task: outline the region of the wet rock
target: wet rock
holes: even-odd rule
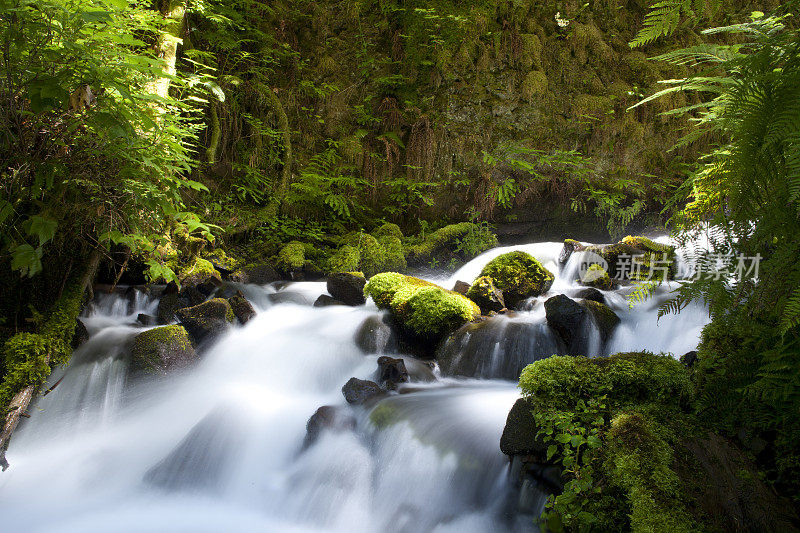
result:
[[[196,354],[189,337],[187,330],[181,325],[169,325],[155,328],[140,333],[134,338],[131,351],[131,366],[132,372],[153,373],[166,374],[176,369],[186,367],[196,359]]]
[[[574,251],[581,248],[580,242],[572,239],[567,239],[564,241],[564,245],[559,255],[558,260],[558,264],[563,266],[569,259]]]
[[[580,299],[589,300],[605,304],[606,303],[604,295],[597,289],[592,287],[588,287],[579,291],[575,294],[575,297]]]
[[[325,294],[321,294],[314,303],[312,307],[318,307],[339,306],[348,305],[331,296]]]
[[[178,297],[189,301],[190,306],[195,306],[200,304],[204,302],[208,297],[200,291],[196,286],[188,286],[183,288],[178,292]]]
[[[231,281],[242,283],[250,283],[260,285],[264,285],[283,279],[269,263],[258,263],[260,264],[249,265],[235,271],[230,277]]]
[[[394,331],[385,318],[379,315],[372,315],[364,320],[356,332],[355,337],[355,344],[365,353],[382,353],[396,349],[397,345],[397,336]]]
[[[158,318],[154,316],[142,313],[137,315],[137,322],[144,326],[152,326],[158,324]]]
[[[256,315],[256,311],[252,305],[239,290],[235,295],[227,299],[228,303],[229,303],[234,314],[241,324],[245,324]]]
[[[513,251],[499,256],[491,261],[482,269],[480,276],[492,278],[494,285],[502,291],[506,306],[513,308],[527,299],[534,296],[538,296],[547,292],[553,284],[555,278],[553,274],[543,267],[540,262],[531,255],[521,251]]]
[[[698,351],[690,351],[680,356],[680,362],[688,368],[690,368],[697,362],[698,358]]]
[[[607,305],[591,300],[584,300],[578,304],[589,312],[593,318],[597,326],[603,341],[607,340],[620,322],[620,318]]]
[[[546,318],[548,325],[556,331],[568,346],[572,346],[573,342],[579,334],[583,326],[586,315],[586,310],[581,305],[564,295],[560,294],[552,297],[545,301]]]
[[[351,404],[362,404],[368,401],[376,399],[385,396],[386,392],[376,383],[372,381],[363,380],[352,377],[342,388],[342,392],[347,402]]]
[[[515,403],[510,411],[501,437],[500,446],[501,452],[509,456],[522,455],[534,455],[544,457],[547,446],[541,440],[536,437],[539,428],[533,416],[533,407],[526,399],[520,398]]]
[[[486,315],[492,312],[498,312],[506,308],[502,291],[496,287],[491,277],[484,276],[478,278],[468,290],[466,296],[476,303],[480,307],[482,314]]]
[[[71,346],[73,350],[77,349],[79,347],[89,339],[89,334],[87,329],[84,323],[79,319],[77,319],[75,328],[73,336],[71,342]]]
[[[186,298],[179,296],[177,292],[167,292],[166,289],[159,301],[156,314],[159,324],[167,324],[173,322],[177,311],[191,306],[190,301]]]
[[[210,297],[222,284],[220,280],[216,278],[210,278],[209,281],[204,282],[197,285],[196,288],[206,298]]]
[[[470,284],[463,281],[459,280],[454,283],[453,291],[466,296],[470,288]]]
[[[199,305],[178,310],[175,314],[196,343],[212,340],[225,332],[230,325],[235,319],[234,313],[228,301],[221,298],[215,298]]]
[[[302,448],[306,448],[314,443],[325,430],[336,432],[348,431],[354,429],[356,425],[356,421],[354,416],[344,409],[333,406],[321,406],[309,419],[306,426],[306,435]]]
[[[363,305],[366,301],[363,290],[366,283],[363,273],[358,272],[337,272],[329,275],[327,282],[327,292],[334,298],[348,305],[354,306]]]
[[[394,358],[387,356],[382,356],[377,359],[378,369],[378,380],[379,384],[384,385],[391,389],[395,389],[399,383],[405,383],[409,382],[409,374],[406,368],[405,361],[401,358]]]

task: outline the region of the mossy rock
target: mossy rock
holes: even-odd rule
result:
[[[400,228],[397,224],[391,223],[385,223],[374,230],[372,234],[375,238],[380,240],[381,237],[396,237],[402,239],[404,236]]]
[[[366,282],[363,272],[337,272],[329,275],[326,285],[326,289],[333,298],[347,305],[354,306],[365,304],[364,289]]]
[[[222,278],[220,273],[216,269],[213,264],[209,261],[200,257],[196,257],[192,263],[188,266],[180,269],[177,274],[180,282],[183,287],[193,287],[207,283],[220,284]]]
[[[693,388],[687,369],[678,361],[667,355],[657,355],[645,352],[615,354],[608,357],[589,358],[581,356],[554,356],[530,364],[521,373],[519,385],[525,396],[530,398],[538,404],[554,408],[565,408],[573,405],[580,399],[598,398],[603,395],[620,405],[648,402],[662,403],[666,405],[687,406],[693,397]]]
[[[389,310],[392,316],[401,325],[401,330],[413,343],[431,348],[443,338],[465,323],[480,316],[480,309],[474,302],[462,295],[417,278],[396,273],[383,273],[372,277],[364,288],[365,295],[372,297],[378,307]]]
[[[592,287],[602,290],[612,290],[614,286],[613,282],[607,271],[600,265],[595,263],[592,264],[583,272],[579,281],[581,285]]]
[[[578,303],[590,313],[598,327],[603,341],[605,341],[610,337],[614,330],[620,322],[619,316],[609,307],[606,304],[589,299],[586,299]]]
[[[379,269],[381,271],[391,271],[400,272],[406,270],[407,266],[407,262],[405,258],[405,250],[399,237],[392,235],[378,237],[378,241],[383,253],[383,257]]]
[[[502,290],[506,306],[514,307],[528,298],[546,293],[550,288],[555,278],[553,274],[543,267],[539,261],[529,254],[521,251],[514,251],[499,256],[488,263],[480,273],[481,277],[486,276],[491,277],[496,287]]]
[[[131,350],[131,367],[133,372],[153,373],[166,374],[175,369],[185,367],[192,363],[196,358],[196,354],[187,331],[182,325],[169,325],[155,328],[140,333],[134,338]]]
[[[480,225],[468,222],[464,222],[446,226],[435,231],[429,235],[421,242],[407,247],[407,253],[406,257],[410,266],[423,266],[435,258],[441,265],[451,258],[456,256],[455,250],[457,246],[457,242],[471,233],[476,234],[482,234],[485,230]],[[492,238],[471,251],[470,257],[460,254],[461,259],[469,259],[491,247],[496,246],[497,242],[496,237]]]
[[[204,254],[203,258],[209,261],[221,274],[229,274],[244,266],[244,261],[241,259],[233,257],[227,254],[225,250],[221,248],[217,248]]]
[[[292,241],[287,244],[279,251],[276,262],[278,269],[288,276],[293,278],[301,275],[306,262],[305,253],[305,247],[303,243],[299,241]]]
[[[241,324],[245,324],[257,315],[254,308],[241,291],[237,291],[235,295],[229,298],[228,301],[234,314]]]
[[[493,311],[498,312],[505,308],[505,303],[502,291],[495,286],[492,277],[481,276],[471,285],[465,295],[477,304],[480,308],[483,314],[488,314]]]
[[[231,281],[242,283],[248,283],[260,285],[265,285],[280,280],[282,276],[268,263],[251,263],[235,270],[230,276]]]
[[[229,302],[222,298],[214,298],[199,305],[178,310],[176,314],[180,322],[186,329],[196,343],[212,340],[226,331],[236,318]]]
[[[329,272],[340,272],[357,271],[360,263],[360,253],[357,247],[346,244],[339,248],[329,260],[328,263],[328,268]]]

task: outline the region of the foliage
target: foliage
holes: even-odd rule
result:
[[[696,24],[708,13],[718,10],[722,7],[722,2],[718,0],[708,2],[697,0],[659,0],[652,5],[650,11],[645,18],[641,28],[631,43],[631,47],[640,47],[651,43],[661,37],[670,35],[678,29],[683,22],[687,26]]]
[[[555,278],[553,274],[546,269],[531,255],[521,251],[514,251],[499,256],[485,265],[480,274],[481,277],[485,276],[490,277],[498,288],[502,290],[508,306],[515,306],[526,298],[543,294],[549,289]]]

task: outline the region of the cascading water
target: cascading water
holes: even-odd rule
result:
[[[157,301],[137,291],[134,297],[104,296],[87,309],[84,321],[92,337],[74,354],[69,368],[55,371],[45,389],[53,388],[28,411],[31,416],[17,431],[7,455],[12,467],[0,476],[0,512],[5,529],[55,532],[162,531],[478,531],[530,531],[534,515],[519,512],[520,495],[508,478],[508,462],[497,446],[507,414],[518,396],[515,380],[526,363],[567,350],[546,323],[542,301],[556,293],[574,294],[580,289],[567,263],[548,294],[527,303],[526,310],[498,316],[460,330],[439,352],[440,372],[406,357],[412,381],[371,407],[351,407],[342,399],[341,386],[351,377],[375,379],[378,353],[364,354],[354,340],[361,324],[382,316],[374,306],[313,308],[309,304],[326,289],[323,283],[293,283],[283,286],[239,286],[259,312],[246,326],[233,328],[204,352],[195,367],[166,377],[143,379],[128,374],[129,341],[145,328],[135,324],[138,313],[153,314]],[[590,355],[641,349],[682,353],[694,348],[707,315],[700,306],[657,321],[656,310],[663,288],[654,300],[632,310],[617,292],[604,292],[605,300],[623,319],[610,338],[602,342],[592,325],[584,334]],[[527,251],[556,273],[560,242],[493,249],[472,261],[441,284],[473,280],[490,259],[513,248]],[[309,442],[305,422],[322,405],[335,406],[347,420],[337,431],[325,430]],[[546,495],[535,489],[524,507],[534,514],[542,509]]]

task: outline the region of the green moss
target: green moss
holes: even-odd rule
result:
[[[649,353],[621,353],[606,357],[593,358],[566,356],[553,356],[527,366],[522,372],[519,385],[524,395],[531,398],[535,403],[560,408],[574,404],[579,399],[595,398],[605,395],[618,404],[630,404],[644,402],[659,402],[664,404],[685,405],[692,400],[693,390],[687,369],[669,355],[657,355]]]
[[[232,257],[226,253],[225,249],[217,248],[204,254],[203,257],[222,268],[229,271],[235,271],[245,265],[245,261],[239,258]]]
[[[370,412],[369,417],[371,423],[378,429],[384,429],[397,423],[400,419],[396,409],[392,403],[388,402],[381,402]]]
[[[520,63],[523,69],[529,69],[541,66],[541,59],[542,45],[541,41],[537,35],[533,33],[522,33],[520,36],[522,47],[520,58]]]
[[[581,284],[603,290],[611,290],[613,287],[613,283],[607,271],[600,264],[591,264],[581,279]]]
[[[404,236],[400,228],[397,224],[389,223],[385,223],[373,231],[372,234],[375,238],[380,240],[381,237],[387,237],[385,236],[396,237],[402,239]]]
[[[595,96],[587,94],[580,94],[575,96],[572,102],[573,114],[577,117],[588,118],[598,120],[602,120],[609,112],[613,110],[613,104],[610,98],[603,96]]]
[[[435,341],[469,321],[480,316],[480,310],[476,304],[462,295],[442,288],[424,280],[396,273],[384,273],[371,277],[364,289],[365,295],[371,296],[380,308],[389,309],[393,317],[419,340]]]
[[[468,222],[463,222],[446,226],[437,230],[426,237],[422,242],[408,247],[407,250],[408,261],[417,263],[428,261],[438,252],[449,247],[454,250],[456,246],[456,240],[465,237],[470,231],[477,232],[483,228],[476,224]]]
[[[298,241],[291,241],[281,249],[278,255],[276,263],[279,268],[287,272],[302,269],[305,263],[305,248],[303,243]]]
[[[542,71],[530,71],[525,77],[520,88],[520,93],[523,98],[530,100],[537,96],[541,96],[546,94],[548,89],[548,80],[546,74]]]
[[[378,242],[383,252],[383,259],[380,267],[380,271],[404,271],[407,267],[407,263],[405,257],[404,248],[399,237],[392,235],[386,235],[378,238]]]
[[[550,287],[554,280],[554,275],[546,269],[531,255],[521,251],[514,251],[499,256],[488,263],[481,272],[479,276],[487,276],[492,278],[496,287],[503,291],[504,298],[507,306],[512,307],[529,297],[545,293]]]
[[[192,349],[192,344],[187,330],[181,325],[167,325],[144,331],[135,337],[131,351],[134,366],[145,371],[156,371],[163,362],[159,356],[159,349],[168,346],[172,349],[183,351]]]
[[[338,249],[334,255],[328,260],[328,272],[341,272],[357,270],[360,264],[360,253],[358,249],[350,245],[344,245]]]
[[[642,236],[630,236],[630,235],[623,238],[621,242],[643,251],[657,252],[664,253],[673,254],[675,250],[674,246],[654,242],[650,239]]]
[[[500,311],[503,306],[497,300],[495,293],[497,289],[491,277],[481,276],[475,280],[468,290],[466,296],[478,304],[483,312],[494,311]]]
[[[182,285],[195,285],[206,282],[211,278],[221,280],[221,276],[210,261],[196,256],[191,265],[183,268],[178,271],[178,279]]]

